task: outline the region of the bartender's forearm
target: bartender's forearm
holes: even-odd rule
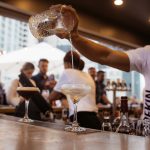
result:
[[[129,66],[129,59],[126,53],[119,51],[115,51],[111,49],[94,42],[85,38],[81,36],[76,32],[74,33],[72,33],[72,40],[73,44],[78,51],[83,55],[91,60],[99,63],[102,64],[110,66],[124,71],[129,71],[130,67]]]
[[[57,100],[61,99],[64,95],[61,93],[54,90],[53,90],[49,96],[49,100],[50,104],[52,102],[50,101]]]

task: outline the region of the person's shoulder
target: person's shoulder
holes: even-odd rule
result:
[[[39,78],[39,74],[35,74],[37,75],[32,76],[32,80],[37,80]]]
[[[13,82],[19,82],[19,80],[20,79],[16,78],[11,81]]]
[[[145,51],[149,51],[150,53],[150,45],[145,45],[147,46],[137,48],[134,50],[140,50],[144,52]]]
[[[128,53],[129,52],[133,52],[137,53],[138,51],[141,52],[145,52],[149,51],[150,53],[150,45],[147,45],[143,47],[139,47],[134,49],[130,49],[126,52]]]
[[[40,74],[36,74],[31,77],[35,78],[39,76],[39,75]]]
[[[150,45],[147,45],[143,48],[145,49],[149,49],[150,51]]]
[[[67,73],[71,74],[78,73],[80,71],[76,69],[65,69],[63,72],[63,74],[69,74]]]
[[[11,82],[12,87],[14,85],[18,85],[19,83],[19,79],[17,77],[15,80],[14,78]]]
[[[143,47],[143,50],[149,53],[150,55],[150,45],[146,45],[148,46]]]
[[[93,80],[94,81],[89,73],[82,71],[81,72],[82,74],[87,77]]]
[[[139,59],[140,56],[142,59],[145,59],[149,58],[150,52],[150,45],[147,45],[147,46],[135,48],[136,49],[129,49],[128,51],[124,52],[129,56],[130,60],[135,59]]]
[[[62,78],[64,78],[77,77],[82,76],[83,73],[79,70],[75,69],[65,69],[61,75]]]

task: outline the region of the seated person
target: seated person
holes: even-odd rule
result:
[[[28,62],[24,64],[21,70],[21,74],[20,74],[18,79],[13,80],[9,88],[7,95],[8,103],[16,107],[16,113],[15,113],[17,117],[23,117],[25,112],[25,105],[24,98],[18,95],[17,91],[17,87],[20,86],[30,86],[28,87],[36,86],[35,82],[31,79],[32,75],[34,71],[34,65],[32,63]],[[37,107],[37,104],[40,106],[38,103],[40,101],[43,105],[43,101],[42,101],[44,98],[39,99],[32,97],[30,101],[29,102],[29,106],[28,111],[30,119],[41,120],[41,112],[39,108],[41,108],[41,107]],[[40,97],[39,95],[38,97]]]
[[[85,84],[90,86],[91,88],[91,92],[90,90],[89,94],[82,98],[81,99],[78,103],[78,107],[77,112],[78,112],[77,117],[80,126],[90,128],[96,129],[100,129],[101,127],[101,125],[99,120],[97,117],[97,110],[95,94],[95,85],[94,81],[91,76],[87,73],[81,71],[78,69],[83,69],[84,65],[84,63],[82,67],[80,66],[81,60],[79,55],[75,52],[73,52],[73,58],[74,69],[72,69],[72,65],[71,52],[69,52],[65,55],[64,60],[64,65],[65,69],[55,87],[53,92],[50,95],[49,99],[50,101],[54,99],[61,99],[62,95],[61,90],[62,85],[66,83],[70,83]],[[74,112],[74,105],[73,103],[70,99],[66,99],[68,100],[69,108],[69,115],[71,120],[72,120]]]
[[[111,104],[106,95],[105,84],[104,86],[105,72],[103,71],[98,71],[97,74],[97,81],[95,82],[96,84],[96,105],[97,103],[98,107],[103,107],[101,106],[106,105]]]

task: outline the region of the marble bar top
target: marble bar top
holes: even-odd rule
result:
[[[55,123],[35,122],[31,124],[22,123],[18,122],[18,118],[8,116],[4,115],[0,115],[0,150],[150,150],[150,138],[141,137],[137,136],[121,134],[114,133],[108,132],[94,132],[86,134],[77,134],[63,131],[64,126],[63,125],[59,125]]]

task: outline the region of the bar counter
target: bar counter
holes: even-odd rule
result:
[[[55,123],[40,122],[36,121],[35,122],[31,124],[27,124],[18,122],[18,118],[0,114],[0,150],[150,150],[150,139],[136,136],[121,134],[106,132],[96,131],[90,133],[84,134],[79,134],[71,133],[63,131],[64,126],[63,125],[59,125]]]

